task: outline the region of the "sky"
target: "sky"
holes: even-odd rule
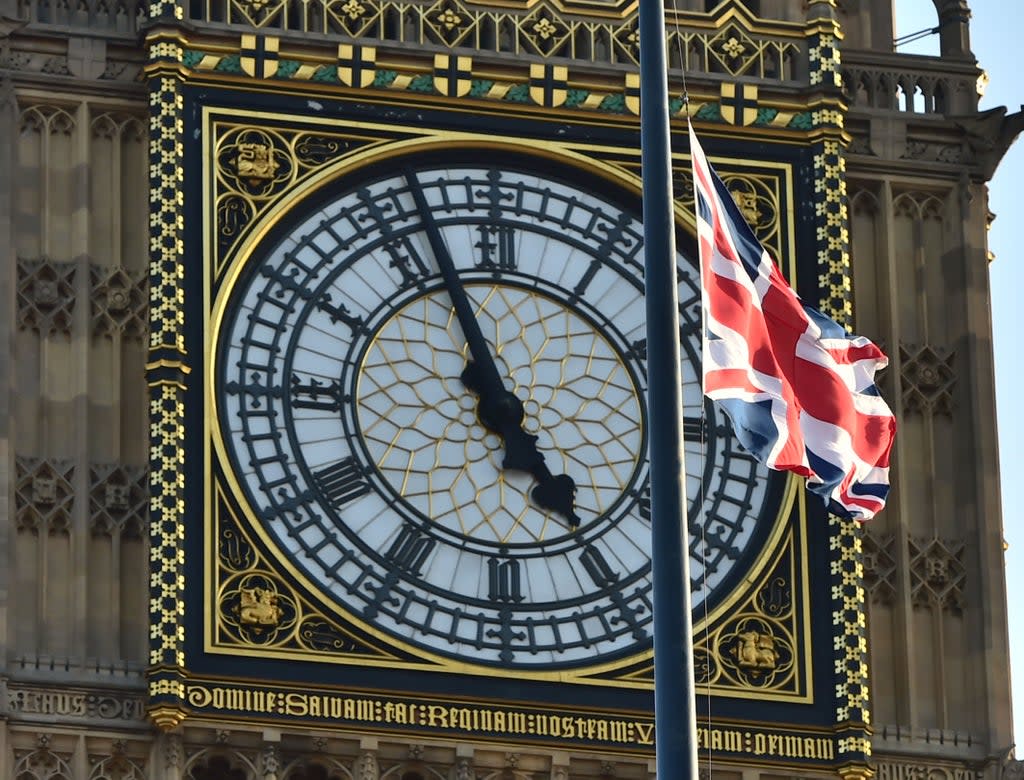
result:
[[[1011,660],[1013,669],[1014,733],[1018,744],[1024,746],[1024,554],[1024,455],[1015,444],[1024,441],[1024,407],[1016,397],[1023,375],[1019,334],[1024,333],[1024,307],[1021,303],[1021,292],[1024,288],[1024,244],[1014,234],[1014,226],[1022,217],[1021,200],[1024,178],[1024,140],[1018,140],[1004,157],[990,185],[990,210],[997,215],[989,234],[989,249],[996,256],[990,267],[996,375],[1003,522],[1007,545],[1006,560]],[[971,46],[981,68],[987,72],[990,80],[980,106],[982,110],[1006,105],[1011,113],[1019,111],[1024,100],[1024,83],[1019,76],[1020,33],[1024,28],[1021,0],[971,0]],[[936,26],[936,12],[932,0],[895,0],[897,37]],[[933,35],[918,43],[900,48],[901,52],[938,55],[938,35]],[[1024,758],[1024,747],[1017,749],[1017,759]]]

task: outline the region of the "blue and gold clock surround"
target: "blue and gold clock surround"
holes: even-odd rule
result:
[[[211,84],[180,87],[184,176],[180,226],[183,256],[182,375],[163,381],[172,361],[152,366],[153,387],[167,396],[167,442],[182,441],[183,459],[165,470],[187,519],[160,549],[160,572],[180,566],[181,610],[164,621],[176,648],[151,670],[151,712],[170,725],[186,715],[461,738],[485,738],[645,754],[653,750],[647,479],[644,399],[649,372],[643,347],[639,161],[633,129],[614,120],[578,127],[569,141],[558,125],[524,111],[507,113],[499,136],[471,114],[440,107],[400,112],[369,102],[325,101],[311,113],[304,97],[235,92]],[[684,153],[676,158],[683,366],[698,696],[711,696],[721,753],[763,750],[763,760],[780,765],[835,764],[833,645],[812,642],[812,624],[831,620],[830,604],[812,584],[828,582],[827,530],[793,481],[765,473],[735,444],[722,419],[700,405],[698,315]],[[798,178],[810,153],[783,143],[761,162],[715,161],[789,277],[796,279]],[[501,382],[523,404],[520,444],[545,467],[505,468],[506,439],[480,420],[481,385],[462,376],[475,355],[451,300],[464,293]],[[575,490],[570,510],[553,508],[532,494],[545,475],[570,477]],[[458,282],[443,279],[449,262]]]
[[[635,196],[623,175],[587,176],[571,154],[532,156],[516,143],[460,142],[450,136],[395,144],[324,171],[239,248],[212,300],[209,389],[211,455],[241,520],[296,580],[336,610],[338,617],[374,638],[454,671],[584,679],[649,655],[651,642],[650,519],[647,481],[642,231]],[[713,616],[735,591],[768,541],[777,546],[785,521],[784,484],[740,450],[723,419],[700,402],[698,281],[692,260],[679,255],[682,340],[695,607]],[[573,508],[562,512],[537,502],[543,479],[528,469],[508,467],[510,444],[480,421],[483,398],[461,377],[472,355],[427,231],[439,234],[505,387],[523,403],[521,427],[535,442],[545,471],[573,480]]]

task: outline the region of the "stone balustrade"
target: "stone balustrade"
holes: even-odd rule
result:
[[[979,98],[978,89],[981,73],[974,63],[966,60],[958,64],[946,58],[844,50],[841,70],[845,93],[852,112],[887,112],[953,116],[969,114],[976,110]]]

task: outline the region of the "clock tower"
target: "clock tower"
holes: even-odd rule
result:
[[[645,338],[636,4],[571,2],[168,0],[80,8],[12,2],[6,14],[4,125],[14,142],[2,163],[9,300],[5,359],[6,587],[0,775],[67,780],[653,778],[654,769],[652,586],[647,441],[654,425],[644,403],[650,374]],[[985,288],[985,188],[1019,118],[979,113],[966,2],[939,3],[944,58],[909,58],[893,53],[884,0],[685,0],[668,14],[674,176],[687,490],[700,762],[712,778],[1014,778],[998,496],[986,466],[995,456],[988,326],[971,291]],[[803,298],[886,347],[892,362],[881,388],[900,419],[890,507],[864,529],[829,516],[796,479],[759,466],[700,390],[701,325],[685,118],[690,117],[749,224]]]

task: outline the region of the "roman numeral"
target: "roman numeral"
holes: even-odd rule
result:
[[[423,279],[430,275],[430,270],[422,259],[408,244],[403,238],[386,243],[383,247],[391,259],[389,266],[397,270],[402,278],[401,285],[402,289],[414,286],[422,289],[424,285]]]
[[[639,616],[646,611],[646,606],[642,603],[632,606],[628,598],[616,588],[612,589],[620,579],[620,574],[612,569],[600,550],[590,544],[581,551],[580,560],[584,568],[598,587],[606,590],[619,614],[610,616],[610,625],[614,626],[623,623],[628,625],[634,638],[641,640],[647,638],[647,633],[640,623]],[[631,598],[635,601],[641,594],[639,588]],[[603,621],[608,620],[602,612],[599,616]]]
[[[604,588],[618,581],[620,575],[613,571],[600,550],[592,545],[589,545],[582,550],[579,560],[597,587]]]
[[[329,467],[314,473],[314,479],[322,494],[326,496],[332,505],[337,508],[368,493],[370,489],[361,466],[350,456]]]
[[[298,376],[293,374],[291,380],[290,392],[294,408],[321,410],[331,412],[338,412],[341,408],[344,396],[338,381],[332,381],[328,384],[311,378],[308,382],[302,382]]]
[[[474,245],[480,252],[476,267],[481,269],[494,270],[515,270],[517,266],[515,254],[515,232],[511,226],[503,225],[478,225],[477,229],[479,236],[479,241]]]
[[[701,441],[705,439],[707,435],[707,425],[706,420],[703,416],[699,417],[688,417],[684,416],[683,423],[683,431],[684,439],[688,441]]]
[[[515,602],[522,602],[520,563],[516,560],[501,560],[497,558],[490,558],[488,562],[489,584],[489,597],[492,601]]]
[[[603,263],[605,258],[611,256],[616,249],[616,244],[620,244],[627,249],[632,246],[633,241],[625,235],[625,229],[631,223],[632,219],[627,213],[620,213],[614,221],[609,220],[610,224],[599,224],[597,229],[605,234],[601,244],[593,251],[593,260],[575,287],[570,302],[577,300],[583,295]],[[572,209],[570,205],[566,213],[566,221]],[[571,206],[575,204],[575,199],[573,199]]]
[[[633,494],[637,499],[637,506],[639,514],[645,521],[650,522],[652,517],[651,506],[651,501],[650,484],[649,481],[644,483],[640,491]]]
[[[418,575],[424,563],[437,542],[411,526],[403,526],[398,536],[384,555],[397,567],[410,574]]]
[[[279,398],[281,395],[281,388],[260,384],[261,375],[258,372],[252,372],[248,383],[244,384],[234,381],[229,382],[225,386],[225,390],[232,395],[250,395],[252,407],[259,408],[261,404],[260,398]]]
[[[344,304],[333,305],[330,293],[326,293],[316,302],[316,308],[321,311],[329,315],[332,325],[341,322],[349,326],[352,337],[362,332],[366,331],[362,316],[352,315]]]
[[[357,194],[366,213],[356,216],[360,222],[370,222],[379,230],[386,241],[382,247],[391,258],[389,266],[397,270],[402,277],[401,284],[402,288],[416,286],[422,289],[424,285],[423,279],[430,275],[430,269],[409,244],[405,238],[396,237],[391,225],[394,215],[398,215],[401,210],[394,191],[390,190],[376,202],[368,189],[361,189]],[[383,200],[390,197],[390,203]]]
[[[287,271],[283,271],[263,265],[260,270],[261,275],[278,283],[281,289],[274,291],[273,295],[280,299],[284,299],[287,291],[307,300],[312,297],[312,293],[296,280],[301,270],[293,266]]]

